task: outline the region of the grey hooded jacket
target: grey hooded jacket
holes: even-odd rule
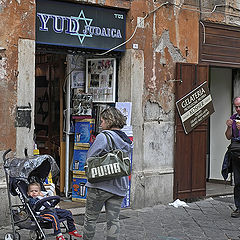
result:
[[[103,190],[114,194],[120,196],[125,196],[127,192],[129,184],[129,180],[128,177],[119,177],[121,178],[116,178],[112,180],[109,180],[96,183],[91,183],[87,182],[86,186],[90,188],[95,188]],[[92,145],[89,149],[87,154],[87,158],[94,156],[97,156],[103,152],[107,152],[110,150],[110,146],[108,144],[106,136],[102,133],[98,134],[93,144]],[[122,138],[117,132],[113,131],[109,130],[104,131],[110,134],[111,134],[113,140],[116,146],[116,148],[120,149],[123,151],[128,153],[130,158],[132,150],[132,145],[130,140],[126,141],[127,136],[123,132],[119,131],[117,131],[122,133],[120,134],[126,136]]]

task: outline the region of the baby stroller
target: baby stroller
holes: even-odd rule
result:
[[[34,239],[39,240],[46,239],[46,235],[43,229],[51,229],[52,227],[51,220],[44,219],[37,214],[38,211],[43,205],[46,201],[51,204],[51,207],[55,207],[60,201],[60,196],[55,196],[47,197],[40,200],[38,204],[34,210],[29,206],[27,193],[28,189],[28,184],[32,182],[38,182],[41,186],[42,190],[45,190],[43,184],[45,180],[48,176],[51,171],[53,177],[59,173],[59,169],[54,159],[49,155],[37,155],[32,157],[28,157],[25,150],[25,159],[21,158],[6,158],[6,155],[12,150],[10,149],[3,154],[4,169],[6,177],[10,213],[12,229],[13,232],[6,233],[4,239],[5,240],[20,240],[20,235],[18,230],[25,229],[30,230],[29,235],[30,239]],[[19,205],[12,205],[11,195],[19,197],[21,204]],[[63,222],[66,219],[59,219],[61,223],[63,223],[63,227],[68,231],[67,226]]]

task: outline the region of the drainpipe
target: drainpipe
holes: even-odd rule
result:
[[[69,152],[70,146],[69,148],[70,136],[70,112],[71,108],[70,103],[70,88],[71,90],[70,81],[70,75],[72,75],[68,73],[70,73],[70,57],[68,54],[67,59],[67,70],[66,89],[66,113],[65,118],[66,116],[66,133],[65,131],[66,137],[66,144],[65,163],[65,196],[68,197],[69,185]]]

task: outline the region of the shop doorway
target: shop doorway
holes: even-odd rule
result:
[[[232,68],[223,68],[211,67],[210,70],[210,82],[209,86],[215,111],[210,117],[209,124],[209,139],[210,137],[209,146],[209,159],[207,165],[207,178],[211,180],[217,180],[222,181],[221,169],[223,157],[229,144],[229,142],[225,137],[226,124],[225,123],[227,119],[231,116],[232,112],[232,106],[231,102],[232,98]]]
[[[97,58],[94,53],[89,52],[80,54],[70,55],[66,50],[63,54],[55,53],[45,48],[41,53],[36,53],[35,96],[35,142],[40,154],[49,154],[55,159],[60,169],[60,173],[58,177],[52,180],[56,188],[56,193],[67,198],[72,197],[72,200],[81,202],[85,204],[87,191],[85,186],[86,182],[86,178],[84,170],[84,165],[86,154],[96,135],[101,131],[100,120],[100,112],[109,106],[113,106],[117,100],[117,67],[118,69],[116,54],[105,58]]]
[[[52,156],[60,168],[61,154],[61,150],[60,146],[63,141],[63,136],[62,129],[63,121],[62,117],[63,107],[63,96],[62,87],[64,82],[65,70],[65,66],[64,62],[66,58],[65,55],[55,54],[43,54],[37,53],[36,56],[35,87],[35,143],[36,143],[35,147],[39,149],[40,154],[48,154]],[[53,179],[58,194],[60,190],[59,176]]]
[[[175,173],[174,198],[187,199],[197,198],[203,196],[211,196],[231,194],[233,193],[232,179],[230,175],[227,185],[221,174],[222,161],[229,142],[225,137],[226,124],[226,120],[232,113],[232,97],[239,95],[238,89],[239,75],[237,69],[228,68],[208,67],[203,65],[181,64],[177,64],[177,79],[182,79],[182,83],[177,85],[176,95],[178,99],[206,79],[208,81],[211,94],[215,111],[210,117],[208,121],[205,121],[190,133],[186,135],[184,131],[178,115],[176,115],[176,137],[175,160]]]
[[[222,164],[224,155],[230,142],[226,139],[225,134],[226,126],[225,122],[232,114],[232,101],[234,94],[234,82],[235,70],[231,68],[214,67],[210,67],[209,76],[209,86],[210,90],[215,111],[209,119],[208,144],[206,170],[207,181],[206,190],[207,195],[210,196],[226,194],[233,194],[232,180],[232,176],[230,174],[227,182],[224,181],[221,172]]]
[[[210,66],[209,75],[210,82],[209,85],[212,96],[215,109],[215,113],[210,118],[208,126],[208,139],[207,148],[206,171],[206,175],[207,183],[215,182],[216,183],[223,183],[223,179],[221,175],[221,165],[223,160],[223,156],[229,143],[225,138],[226,120],[232,113],[232,98],[240,94],[239,87],[239,70],[240,62],[238,57],[237,50],[239,47],[239,42],[234,40],[239,39],[239,30],[237,27],[223,24],[219,24],[211,22],[206,22],[200,22],[199,61],[202,64],[206,64]],[[223,186],[219,190],[228,185],[220,184]]]

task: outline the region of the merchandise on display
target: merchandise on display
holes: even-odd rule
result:
[[[78,116],[91,116],[92,114],[92,96],[91,94],[77,93],[73,95],[73,115]]]
[[[72,164],[72,170],[73,174],[72,183],[72,201],[86,202],[87,187],[85,187],[87,180],[84,169],[84,164],[85,166],[87,152],[92,143],[94,142],[96,135],[102,131],[101,124],[101,112],[110,106],[114,106],[122,112],[126,118],[126,126],[122,129],[132,141],[133,137],[132,128],[130,124],[131,120],[131,110],[132,106],[131,102],[116,102],[116,58],[87,59],[83,56],[77,55],[72,57],[70,68],[71,74],[72,104],[72,118],[71,120],[74,124],[74,142]],[[127,194],[122,203],[122,208],[129,207],[130,205],[130,188],[131,176],[129,176],[129,185]]]
[[[81,174],[74,174],[73,177],[72,194],[72,201],[83,202],[87,201],[86,200],[87,192],[87,187],[85,185],[87,182],[87,177]]]

